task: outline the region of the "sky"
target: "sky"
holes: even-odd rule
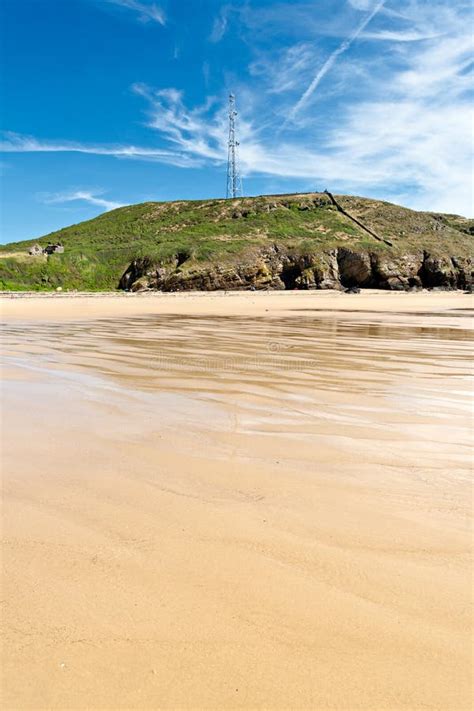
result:
[[[470,0],[247,0],[225,3],[214,0],[4,0],[0,3],[3,74],[1,82],[1,243],[32,238],[127,204],[149,201],[226,197],[227,100],[230,90],[236,95],[240,164],[245,195],[323,190],[385,199],[416,209],[472,215],[472,8]]]

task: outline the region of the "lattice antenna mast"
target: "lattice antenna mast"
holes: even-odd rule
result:
[[[236,137],[236,122],[237,112],[235,106],[235,96],[231,93],[229,96],[229,126],[228,149],[227,176],[227,183],[226,198],[233,198],[243,196],[243,190],[239,167],[238,154],[238,149],[239,143]]]

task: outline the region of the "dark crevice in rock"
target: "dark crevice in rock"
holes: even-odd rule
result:
[[[301,271],[300,266],[294,265],[292,266],[286,266],[279,275],[279,277],[283,283],[286,290],[293,290],[302,287],[298,285],[298,280],[301,276]]]
[[[178,268],[187,261],[190,257],[189,253],[182,251],[184,252],[178,252],[176,256],[176,257],[177,265],[176,263],[177,268]]]

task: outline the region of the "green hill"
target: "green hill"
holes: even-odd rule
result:
[[[0,288],[7,290],[50,290],[56,288],[86,290],[107,290],[119,288],[157,288],[162,290],[233,288],[326,288],[351,285],[402,288],[425,286],[464,288],[471,280],[470,259],[474,221],[457,216],[417,212],[385,202],[356,197],[331,196],[325,192],[223,200],[183,201],[163,203],[147,203],[121,208],[36,239],[0,246]],[[58,241],[64,246],[64,254],[29,256],[28,249],[36,243],[43,247]]]

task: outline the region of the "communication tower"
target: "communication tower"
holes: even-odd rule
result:
[[[229,126],[228,149],[227,174],[227,181],[226,198],[234,198],[243,196],[243,189],[239,166],[238,155],[238,151],[239,143],[236,137],[236,122],[237,112],[235,106],[235,97],[233,93],[229,94]]]

